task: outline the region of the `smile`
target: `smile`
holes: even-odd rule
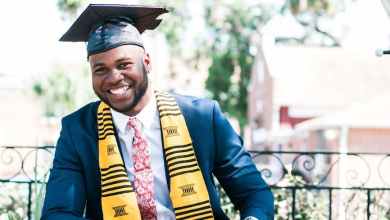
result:
[[[125,95],[127,91],[128,91],[130,87],[128,86],[123,86],[118,88],[112,89],[110,89],[109,92],[110,93],[114,95],[120,95],[118,96]]]

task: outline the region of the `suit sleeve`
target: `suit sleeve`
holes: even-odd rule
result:
[[[46,193],[41,220],[81,220],[86,218],[82,218],[86,201],[84,178],[82,170],[82,165],[75,147],[68,130],[69,129],[66,124],[66,120],[62,120],[62,128],[59,139],[57,143],[56,150],[50,175],[46,189]]]
[[[242,220],[249,215],[257,218],[260,220],[269,220],[273,219],[274,211],[273,197],[272,193],[254,164],[249,154],[244,150],[242,140],[239,135],[237,135],[226,118],[221,111],[219,105],[215,102],[213,112],[213,121],[216,150],[216,159],[214,172],[217,178],[231,200],[235,207],[239,209]]]

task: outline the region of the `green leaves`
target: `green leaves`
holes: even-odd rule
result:
[[[222,109],[230,115],[238,120],[242,129],[247,122],[247,104],[248,88],[254,57],[249,51],[251,44],[251,39],[259,34],[258,29],[267,22],[270,17],[269,11],[262,5],[251,6],[243,4],[233,4],[218,2],[218,6],[211,4],[208,5],[208,11],[207,22],[209,31],[213,37],[212,41],[212,45],[209,51],[212,63],[209,69],[209,75],[206,82],[206,89],[211,92],[212,98],[218,100]]]
[[[332,5],[332,1],[330,0],[287,0],[286,2],[289,4],[291,12],[296,15],[297,14],[305,12],[309,10],[315,12],[315,13],[319,13],[326,12],[330,10]]]
[[[43,103],[46,117],[57,117],[66,114],[89,101],[93,99],[94,95],[91,88],[86,85],[90,85],[89,78],[89,72],[87,68],[85,68],[81,71],[77,72],[71,72],[60,67],[56,67],[53,72],[44,78],[35,80],[32,89],[36,96],[40,98]]]
[[[74,17],[76,14],[78,10],[86,1],[84,0],[57,0],[57,6],[59,9],[64,15],[64,17]]]

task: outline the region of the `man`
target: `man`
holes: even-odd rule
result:
[[[148,79],[151,66],[151,59],[144,49],[140,34],[146,29],[154,29],[160,22],[156,17],[167,12],[164,8],[118,5],[90,5],[60,40],[67,41],[87,41],[88,59],[91,67],[93,88],[100,101],[89,104],[64,118],[49,180],[41,219],[71,220],[82,219],[132,219],[227,219],[221,208],[218,194],[213,178],[214,174],[240,212],[242,219],[257,219],[264,220],[273,219],[273,199],[272,194],[253,163],[248,153],[243,149],[241,139],[232,129],[216,102],[208,100],[153,91]]]

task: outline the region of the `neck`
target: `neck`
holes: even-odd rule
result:
[[[148,87],[144,95],[138,103],[133,109],[125,114],[131,117],[135,116],[140,112],[141,112],[144,107],[148,104],[153,94],[152,89],[150,85],[148,85]]]

